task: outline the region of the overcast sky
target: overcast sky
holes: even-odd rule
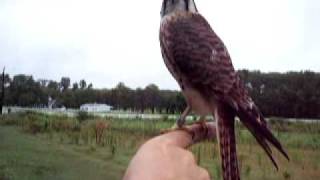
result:
[[[40,78],[59,80],[63,76],[71,77],[72,82],[82,79],[93,83],[94,87],[113,87],[120,81],[133,88],[145,86],[150,83],[154,83],[163,89],[178,89],[177,84],[168,72],[164,64],[161,56],[158,38],[160,17],[161,0],[52,0],[0,0],[0,66],[6,66],[7,71],[11,76],[15,74],[32,74],[36,80]],[[265,72],[274,71],[278,72],[307,70],[320,71],[320,0],[314,0],[197,0],[198,9],[207,19],[215,31],[224,41],[231,55],[235,69],[241,69],[260,70]]]

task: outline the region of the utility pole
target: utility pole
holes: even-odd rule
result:
[[[5,67],[3,68],[2,79],[2,89],[1,87],[2,91],[1,89],[0,104],[0,114],[3,114],[3,108],[5,93]]]

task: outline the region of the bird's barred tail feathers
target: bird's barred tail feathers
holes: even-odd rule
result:
[[[257,141],[262,147],[278,171],[278,166],[272,154],[272,149],[271,151],[270,144],[271,144],[289,160],[289,156],[280,143],[276,138],[271,132],[267,126],[266,122],[261,113],[255,104],[251,104],[253,105],[249,108],[239,108],[237,114],[241,121],[249,130],[256,139]]]
[[[240,180],[239,170],[238,165],[236,147],[235,135],[234,120],[235,117],[233,112],[228,112],[228,109],[220,107],[219,107],[215,110],[214,114],[216,121],[217,119],[218,127],[218,138],[219,146],[221,161],[223,176],[223,180]]]

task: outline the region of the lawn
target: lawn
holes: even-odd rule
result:
[[[158,134],[160,130],[170,127],[173,122],[166,120],[132,120],[104,119],[92,117],[71,118],[62,116],[51,116],[28,112],[29,113],[7,115],[0,118],[0,180],[23,179],[99,179],[116,180],[121,178],[131,158],[139,146],[148,139]],[[285,123],[278,119],[272,119],[271,124],[275,134],[287,149],[291,159],[289,163],[275,151],[276,158],[281,169],[277,172],[262,150],[248,132],[241,125],[237,125],[238,155],[242,179],[267,179],[274,180],[278,179],[315,180],[320,179],[320,124]],[[221,173],[218,155],[218,148],[216,142],[204,142],[190,148],[194,153],[199,164],[208,169],[213,179],[221,179]],[[101,142],[97,142],[95,133],[100,122],[106,123],[108,126],[104,129]]]
[[[0,126],[0,180],[53,180],[82,180],[93,179],[97,180],[102,179],[110,180],[115,179],[121,179],[121,177],[128,161],[129,157],[125,155],[114,157],[112,157],[108,150],[104,150],[103,148],[96,149],[92,147],[77,146],[68,144],[62,144],[49,141],[40,136],[36,136],[24,133],[16,127]],[[127,163],[122,163],[123,161]]]

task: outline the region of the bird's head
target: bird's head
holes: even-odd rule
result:
[[[196,6],[194,2],[194,0],[163,0],[161,12],[161,17],[165,17],[163,16],[176,12],[180,11],[197,12],[197,10]]]

